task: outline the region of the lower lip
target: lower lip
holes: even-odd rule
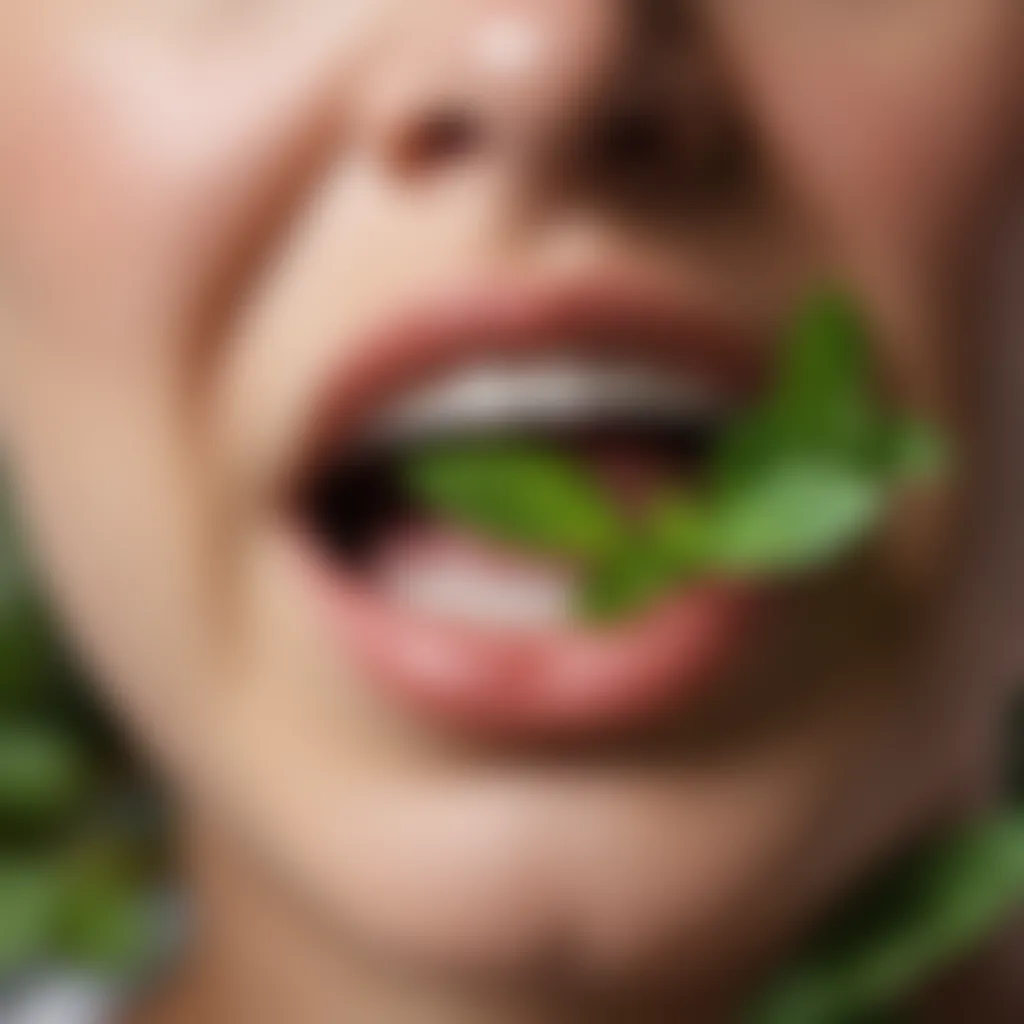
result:
[[[754,588],[732,584],[697,588],[624,625],[595,629],[566,627],[528,633],[504,632],[465,625],[404,607],[358,584],[323,561],[316,552],[303,549],[303,561],[325,613],[330,634],[361,672],[397,701],[441,725],[473,733],[530,738],[617,731],[658,721],[697,703],[728,671],[750,630],[758,600]]]

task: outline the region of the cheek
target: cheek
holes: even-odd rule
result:
[[[205,450],[195,442],[202,425],[193,414],[199,381],[193,355],[216,344],[218,312],[233,303],[238,257],[251,249],[252,234],[289,220],[277,199],[305,159],[323,64],[293,45],[288,60],[217,55],[205,63],[163,50],[68,39],[58,52],[19,56],[0,78],[0,317],[0,409],[4,414],[3,440],[45,569],[55,581],[65,613],[105,676],[115,680],[198,678],[203,658],[215,645],[218,559],[208,557],[220,497],[205,477]]]
[[[850,249],[875,259],[931,262],[961,245],[964,231],[1008,149],[1009,107],[1019,85],[1020,19],[1015,4],[1000,0],[935,0],[934,4],[909,3],[903,8],[827,14],[825,0],[818,15],[782,17],[783,0],[766,3],[761,17],[735,15],[730,31],[739,65],[775,156],[820,217]]]
[[[55,316],[105,322],[124,316],[128,305],[157,304],[160,281],[168,278],[182,258],[181,229],[174,229],[174,217],[189,218],[189,202],[183,204],[152,150],[125,119],[125,99],[105,95],[104,83],[80,73],[80,69],[65,66],[33,69],[34,76],[3,95],[3,124],[12,155],[0,169],[0,240],[8,265],[47,321]]]
[[[0,260],[20,299],[51,345],[62,345],[71,358],[87,344],[90,358],[105,348],[113,350],[122,368],[196,331],[198,322],[251,235],[295,154],[302,127],[301,83],[292,66],[230,57],[202,60],[159,48],[74,38],[56,52],[16,61],[5,73],[0,99],[4,159],[0,160]]]

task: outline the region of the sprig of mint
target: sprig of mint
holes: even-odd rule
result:
[[[739,577],[808,570],[837,558],[857,544],[880,520],[894,491],[912,481],[933,477],[944,465],[941,436],[927,424],[893,414],[880,398],[872,370],[868,333],[852,302],[839,290],[826,289],[812,297],[801,310],[782,349],[773,387],[762,401],[731,424],[715,451],[706,489],[698,495],[671,489],[640,522],[629,522],[579,463],[570,456],[533,444],[483,441],[431,449],[412,461],[407,476],[412,493],[425,504],[488,535],[532,550],[563,555],[582,561],[586,570],[578,604],[584,617],[602,620],[623,618],[684,581],[712,576]]]
[[[625,525],[605,494],[582,466],[563,454],[536,446],[491,441],[429,451],[409,466],[408,480],[414,493],[427,504],[492,536],[532,550],[562,555],[592,564],[601,562],[626,544]]]

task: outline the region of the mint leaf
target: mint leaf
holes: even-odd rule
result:
[[[609,557],[592,571],[583,588],[580,604],[586,618],[599,621],[619,618],[655,599],[666,589],[700,573],[711,564],[713,525],[705,505],[687,494],[671,493],[665,496]]]
[[[670,566],[656,549],[638,539],[635,544],[623,544],[590,573],[583,586],[579,599],[580,611],[586,620],[597,623],[621,619],[634,609],[646,605],[673,583],[674,577]]]
[[[653,507],[644,525],[645,533],[649,544],[674,575],[681,576],[696,574],[709,566],[714,556],[717,527],[707,501],[699,499],[692,494],[670,493]]]
[[[714,567],[728,574],[755,574],[765,571],[796,571],[810,568],[842,554],[870,529],[882,514],[884,493],[880,483],[865,474],[825,462],[798,460],[776,466],[720,497],[714,507],[714,528],[711,543]]]
[[[718,484],[726,489],[741,485],[756,475],[800,456],[852,466],[865,461],[887,424],[874,399],[866,329],[848,301],[830,289],[811,299],[800,313],[788,339],[782,347],[774,384],[764,402],[729,428],[721,446],[715,474]]]
[[[763,401],[728,427],[715,453],[707,492],[699,497],[669,493],[642,522],[627,524],[615,510],[611,500],[572,458],[537,446],[504,443],[465,445],[429,452],[411,467],[408,481],[414,493],[429,506],[501,540],[580,561],[586,570],[579,606],[584,616],[601,621],[625,616],[670,588],[697,577],[804,571],[843,555],[880,521],[893,490],[907,482],[933,479],[945,466],[946,454],[939,434],[926,425],[890,415],[876,395],[866,328],[852,304],[836,289],[826,289],[806,303],[781,351],[775,383]]]
[[[539,447],[506,443],[446,447],[427,453],[411,467],[409,482],[414,492],[432,506],[456,519],[481,528],[495,537],[541,551],[548,551],[590,561],[606,556],[619,546],[625,527],[604,493],[584,470],[571,459]]]
[[[867,331],[859,315],[845,296],[830,288],[811,298],[798,317],[788,344],[784,346],[779,380],[770,403],[781,424],[783,439],[793,445],[820,451],[853,453],[869,434],[879,415],[874,403]]]

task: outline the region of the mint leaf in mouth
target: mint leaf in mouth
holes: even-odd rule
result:
[[[816,294],[803,306],[781,350],[774,384],[759,402],[731,420],[711,452],[706,486],[695,492],[691,486],[670,488],[640,516],[628,516],[577,458],[536,441],[454,442],[421,452],[406,468],[406,484],[413,497],[429,510],[496,540],[533,552],[562,556],[583,567],[577,607],[582,618],[607,622],[632,615],[673,588],[699,579],[748,577],[801,572],[828,564],[849,552],[879,523],[896,492],[913,482],[934,479],[946,462],[941,434],[928,424],[895,414],[882,400],[872,370],[868,333],[852,303],[838,290]]]
[[[625,544],[625,523],[584,468],[569,457],[533,444],[487,441],[436,450],[422,456],[407,467],[410,487],[422,502],[497,539],[532,549],[594,564],[610,557]]]

